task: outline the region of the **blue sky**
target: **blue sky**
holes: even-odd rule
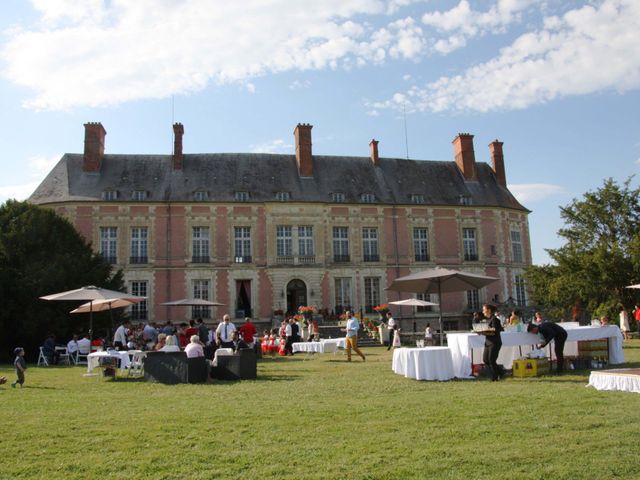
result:
[[[106,153],[172,153],[172,122],[185,124],[184,153],[255,151],[293,153],[293,129],[298,122],[313,124],[313,150],[315,154],[368,156],[368,141],[378,139],[381,156],[429,160],[453,160],[451,142],[458,132],[474,133],[476,160],[489,162],[488,144],[495,139],[503,140],[508,187],[532,213],[529,217],[534,264],[549,262],[545,249],[562,245],[555,232],[562,226],[559,208],[612,177],[620,182],[640,171],[640,4],[637,0],[549,1],[515,0],[318,0],[306,3],[289,0],[5,0],[0,5],[0,200],[26,198],[64,152],[82,152],[85,121],[100,121],[107,129]]]

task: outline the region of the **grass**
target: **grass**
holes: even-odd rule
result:
[[[90,479],[99,477],[111,479],[394,479],[417,478],[460,479],[577,479],[640,478],[640,464],[637,460],[640,434],[640,395],[620,392],[601,392],[586,387],[589,371],[527,379],[509,379],[496,383],[485,381],[417,382],[392,373],[390,351],[369,347],[367,361],[347,363],[342,355],[324,355],[306,361],[301,357],[268,359],[259,363],[258,380],[191,385],[164,386],[131,379],[109,380],[83,377],[83,367],[28,368],[25,389],[0,386],[0,479]],[[633,340],[625,345],[626,366],[640,366],[640,340]],[[14,372],[9,366],[2,366],[0,372],[13,382]]]

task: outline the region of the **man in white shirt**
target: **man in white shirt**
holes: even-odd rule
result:
[[[236,329],[235,325],[230,322],[230,317],[227,313],[223,317],[223,321],[219,324],[216,330],[216,336],[219,349],[220,348],[232,348],[232,334]]]
[[[346,317],[348,318],[346,326],[346,333],[345,344],[347,355],[347,361],[351,362],[351,350],[355,351],[365,362],[366,358],[363,353],[359,349],[357,343],[357,337],[358,331],[360,327],[360,323],[358,319],[352,315],[350,311],[346,311]]]
[[[71,340],[68,342],[67,347],[67,352],[70,357],[75,357],[76,353],[79,349],[78,344],[78,335],[74,334]]]
[[[82,339],[77,340],[79,354],[86,355],[90,353],[91,347],[91,342],[85,334]]]
[[[130,325],[130,321],[127,320],[117,328],[113,340],[113,344],[116,349],[127,349],[127,330]]]
[[[396,322],[394,318],[392,316],[391,312],[387,312],[387,326],[389,335],[389,339],[388,350],[390,350],[392,346],[394,337],[394,333],[396,326]]]

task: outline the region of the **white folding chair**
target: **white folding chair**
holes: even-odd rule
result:
[[[56,351],[58,354],[58,362],[60,363],[64,363],[68,365],[71,365],[71,360],[70,355],[66,347],[56,347]]]
[[[74,353],[73,358],[75,364],[78,365],[87,365],[88,363],[88,355],[90,352],[83,353],[79,350]]]
[[[129,366],[128,372],[128,376],[139,377],[143,376],[144,372],[144,359],[146,356],[146,352],[134,352],[132,356],[131,362]]]
[[[39,355],[38,359],[37,366],[49,366],[48,360],[43,351],[43,347],[40,347],[39,350]]]

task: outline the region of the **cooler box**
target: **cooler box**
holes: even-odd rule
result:
[[[545,358],[543,359],[530,359],[514,360],[513,363],[512,372],[514,377],[533,377],[545,374],[549,372],[549,360]]]

